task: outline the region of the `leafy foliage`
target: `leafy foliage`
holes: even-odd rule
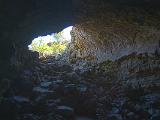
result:
[[[62,32],[57,33],[53,36],[58,40],[62,38],[63,30]]]
[[[44,55],[47,56],[53,55],[55,56],[64,52],[68,43],[65,39],[64,37],[63,39],[62,33],[64,32],[60,32],[55,34],[53,34],[55,35],[51,37],[53,37],[53,41],[52,39],[51,42],[45,42],[45,38],[44,40],[43,37],[42,37],[37,40],[33,40],[30,46],[31,46],[30,50],[39,52],[39,53]]]

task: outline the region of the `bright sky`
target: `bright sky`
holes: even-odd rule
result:
[[[39,40],[43,40],[42,43],[42,44],[46,44],[57,40],[54,38],[54,34],[55,34],[54,32],[53,34],[44,36],[40,36],[34,39],[33,40],[32,42],[34,42],[34,41],[37,42],[37,45]],[[66,39],[67,41],[71,41],[71,37],[70,33],[71,31],[73,26],[70,26],[68,27],[64,29],[63,29],[62,33],[62,37]],[[28,47],[31,51],[32,48],[31,45],[28,45]]]
[[[74,26],[72,26],[65,28],[62,32],[62,36],[69,41],[71,40],[71,36],[70,33],[73,27]]]

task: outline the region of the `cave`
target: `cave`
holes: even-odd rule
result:
[[[1,53],[0,58],[0,120],[90,120],[159,120],[160,116],[160,8],[160,4],[159,0],[44,0],[0,0],[0,42],[1,40],[0,49]],[[33,40],[43,40],[45,47],[42,52],[32,47]],[[70,26],[72,26],[67,33],[67,37],[65,39],[63,31]]]
[[[52,55],[52,57],[57,59],[59,57],[63,55],[61,54],[65,54],[65,52],[68,46],[71,41],[71,35],[70,33],[73,27],[74,26],[67,26],[69,27],[65,28],[61,31],[57,33],[52,33],[51,35],[39,36],[38,37],[33,39],[30,45],[28,45],[28,49],[32,51],[33,52],[38,52],[39,54],[39,59],[43,59],[42,58],[46,59],[47,57],[51,57]]]

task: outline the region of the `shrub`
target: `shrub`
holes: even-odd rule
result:
[[[52,36],[50,41],[52,42],[45,42],[45,37],[43,38],[44,37],[40,37],[35,40],[33,40],[30,46],[30,50],[38,52],[40,54],[40,58],[41,56],[45,57],[43,56],[48,56],[52,55],[57,56],[58,54],[62,54],[65,50],[68,43],[66,41],[62,36],[62,32],[58,32],[60,33],[57,33],[53,36]]]

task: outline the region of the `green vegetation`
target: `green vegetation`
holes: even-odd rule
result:
[[[32,48],[32,51],[37,51],[37,52],[49,55],[54,54],[58,54],[64,52],[64,51],[66,48],[66,44],[58,42],[54,42],[45,44],[41,44],[41,41],[44,41],[42,40],[40,40],[40,44],[37,44],[36,41],[31,44]]]
[[[49,35],[36,38],[32,41],[31,45],[29,45],[29,49],[33,51],[35,51],[39,53],[39,57],[41,58],[42,57],[52,56],[50,55],[56,56],[63,53],[65,51],[66,47],[67,46],[69,42],[68,42],[69,40],[63,36],[63,30],[62,32],[56,33],[52,35]]]

